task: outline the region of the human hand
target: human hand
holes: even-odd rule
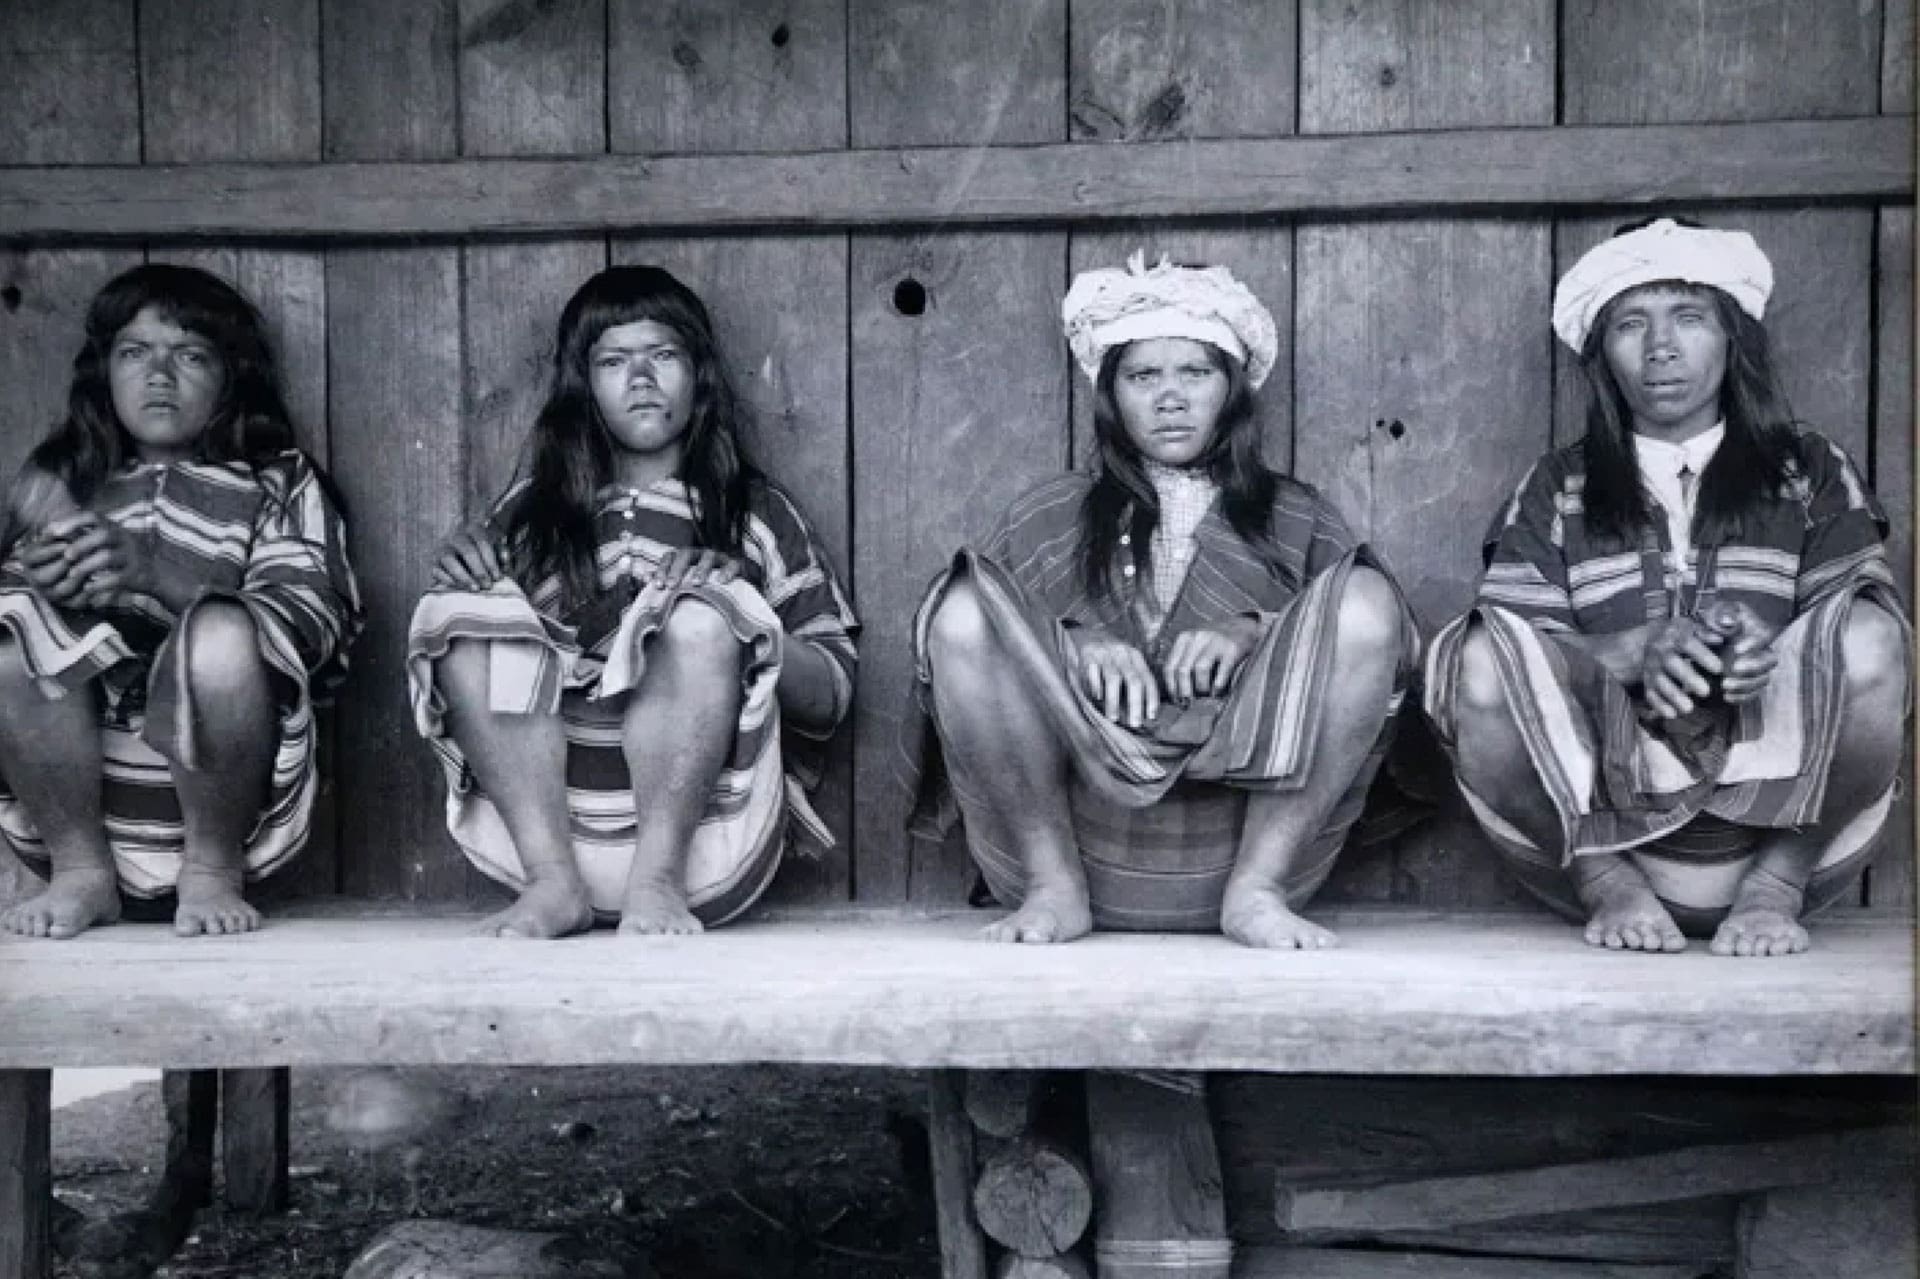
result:
[[[1076,659],[1082,684],[1088,696],[1100,704],[1101,713],[1110,720],[1137,730],[1158,715],[1160,695],[1158,682],[1144,655],[1131,645],[1113,639],[1093,639],[1080,646]]]
[[[445,539],[436,553],[431,585],[469,591],[485,591],[506,576],[505,559],[497,533],[491,525],[483,521],[458,528]]]
[[[1259,639],[1259,624],[1254,618],[1235,618],[1210,628],[1198,628],[1184,632],[1176,638],[1162,669],[1163,678],[1170,695],[1185,703],[1196,696],[1223,694]]]
[[[21,557],[29,577],[56,606],[96,609],[135,594],[155,594],[155,571],[148,543],[111,521],[91,512],[83,511],[49,522]]]
[[[1757,698],[1767,684],[1779,661],[1778,653],[1772,648],[1779,631],[1757,615],[1750,606],[1742,602],[1723,602],[1716,606],[1715,626],[1729,637],[1720,649],[1726,670],[1720,687],[1728,703],[1739,703]]]
[[[1692,712],[1698,702],[1710,697],[1715,689],[1711,678],[1723,674],[1723,660],[1714,650],[1725,641],[1716,631],[1690,618],[1675,618],[1657,627],[1649,637],[1641,662],[1642,693],[1649,707],[1661,719],[1674,719]]]
[[[673,590],[683,585],[691,587],[707,584],[721,586],[739,578],[742,567],[740,561],[722,552],[704,548],[681,547],[675,549],[645,577],[646,584]]]

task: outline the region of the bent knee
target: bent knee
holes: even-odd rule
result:
[[[0,685],[10,686],[31,684],[35,682],[35,678],[27,663],[23,650],[11,631],[0,627]]]
[[[1461,716],[1482,716],[1506,713],[1506,700],[1493,642],[1482,625],[1470,623],[1470,629],[1459,646],[1459,665],[1455,696],[1455,713]]]
[[[737,663],[739,642],[728,619],[715,607],[695,597],[684,596],[675,602],[660,626],[656,638],[675,650],[677,654]]]
[[[227,600],[208,600],[197,605],[188,618],[187,653],[189,671],[195,679],[226,680],[259,664],[260,652],[258,633],[252,617],[242,605]]]
[[[928,644],[937,669],[939,663],[967,658],[984,652],[992,641],[992,629],[975,588],[968,581],[952,581],[947,586],[929,621]]]
[[[1911,655],[1906,628],[1882,606],[1870,600],[1860,599],[1851,610],[1842,635],[1842,642],[1849,690],[1857,696],[1896,696],[1906,687],[1911,665]]]
[[[1357,565],[1349,573],[1338,607],[1337,623],[1339,642],[1343,649],[1354,649],[1381,658],[1397,659],[1403,650],[1405,630],[1399,598],[1393,586],[1382,573],[1364,565]]]

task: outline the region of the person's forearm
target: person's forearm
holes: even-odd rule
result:
[[[1605,635],[1584,635],[1570,631],[1554,631],[1551,638],[1567,646],[1580,650],[1601,664],[1616,681],[1630,688],[1637,688],[1642,680],[1642,669],[1646,647],[1652,631],[1652,624],[1644,624],[1629,630]]]
[[[838,669],[832,659],[811,644],[790,640],[785,646],[777,690],[782,714],[804,728],[822,733],[835,726],[837,673]]]

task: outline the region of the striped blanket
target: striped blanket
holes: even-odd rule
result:
[[[194,765],[202,754],[183,624],[203,600],[230,600],[243,606],[253,620],[265,660],[284,690],[268,804],[248,841],[244,865],[251,879],[271,874],[305,846],[316,791],[314,701],[331,692],[346,674],[345,651],[363,624],[358,590],[346,553],[344,524],[310,460],[290,451],[255,473],[241,464],[182,463],[134,466],[109,477],[89,507],[145,541],[152,555],[178,564],[206,584],[200,598],[180,617],[144,595],[94,614],[54,606],[27,582],[15,557],[0,566],[0,619],[50,698],[98,689],[105,770],[103,797],[108,838],[125,891],[148,898],[172,888],[181,866],[184,830],[170,770]],[[0,783],[0,829],[28,862],[44,862],[46,852],[23,805]]]

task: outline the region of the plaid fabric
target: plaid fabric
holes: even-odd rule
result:
[[[910,828],[921,837],[940,837],[960,818],[962,801],[978,795],[944,756],[933,712],[927,639],[931,618],[950,581],[968,579],[1022,681],[1031,689],[1074,763],[1072,806],[1096,917],[1103,927],[1217,928],[1220,891],[1237,844],[1247,790],[1288,791],[1303,785],[1321,720],[1339,599],[1353,565],[1373,562],[1332,508],[1308,486],[1284,480],[1271,519],[1282,567],[1274,570],[1241,541],[1217,510],[1209,509],[1194,532],[1197,547],[1184,584],[1155,642],[1145,638],[1134,606],[1139,592],[1095,601],[1080,582],[1075,560],[1077,519],[1087,477],[1066,476],[1042,485],[1015,502],[980,550],[964,549],[930,588],[916,616],[914,633],[919,679],[902,728],[897,771],[915,798]],[[1164,703],[1156,722],[1137,732],[1112,723],[1087,697],[1070,667],[1071,632],[1117,634],[1161,660],[1175,638],[1186,631],[1245,614],[1262,619],[1262,637],[1225,696]],[[1319,886],[1384,752],[1386,726],[1401,696],[1398,691],[1382,712],[1382,738],[1288,888],[1303,896]],[[969,831],[970,847],[997,896],[1017,901],[1021,873],[1017,859]]]
[[[697,528],[685,486],[669,480],[644,491],[610,487],[595,514],[601,594],[577,609],[563,608],[559,579],[551,577],[528,588],[510,579],[483,593],[432,591],[420,601],[409,629],[408,677],[417,728],[432,744],[448,778],[448,829],[479,870],[513,887],[525,882],[517,852],[495,807],[479,788],[457,744],[447,732],[432,666],[457,639],[489,644],[491,709],[498,713],[560,713],[568,742],[567,785],[575,852],[597,910],[613,914],[622,900],[637,827],[632,782],[621,749],[622,695],[637,686],[645,669],[643,639],[658,629],[681,598],[696,597],[725,616],[748,655],[743,665],[743,697],[734,739],[689,854],[689,902],[705,923],[717,924],[745,909],[769,883],[778,864],[788,815],[819,844],[831,847],[833,837],[806,801],[804,785],[818,779],[820,753],[831,731],[810,733],[780,720],[776,689],[785,644],[806,643],[825,655],[835,676],[835,723],[850,708],[858,624],[807,523],[785,495],[767,485],[750,513],[745,574],[733,583],[666,591],[648,583],[648,573],[676,548],[697,545]]]
[[[1170,467],[1146,459],[1143,466],[1159,500],[1159,519],[1151,539],[1150,554],[1153,595],[1157,606],[1149,627],[1156,633],[1165,614],[1171,609],[1198,547],[1196,530],[1218,495],[1218,487],[1206,472]]]
[[[1635,847],[1673,833],[1705,813],[1747,827],[1801,827],[1818,821],[1843,706],[1842,632],[1854,600],[1864,595],[1903,617],[1881,544],[1887,520],[1844,452],[1817,435],[1803,437],[1807,465],[1748,523],[1741,543],[1693,549],[1684,575],[1666,572],[1663,521],[1635,552],[1588,530],[1582,517],[1584,480],[1577,446],[1554,452],[1523,481],[1488,533],[1486,568],[1475,609],[1437,635],[1427,657],[1426,711],[1443,743],[1452,744],[1460,646],[1470,623],[1480,623],[1491,640],[1507,697],[1544,787],[1561,818],[1564,856]],[[1704,608],[1715,599],[1739,600],[1779,630],[1780,665],[1761,698],[1668,725],[1642,722],[1634,696],[1581,650],[1553,639],[1562,634],[1607,634]]]
[[[148,897],[173,886],[185,839],[170,769],[194,765],[203,753],[190,683],[185,621],[204,600],[229,600],[245,608],[254,622],[264,660],[293,693],[281,710],[269,803],[246,849],[246,868],[253,878],[270,873],[304,847],[316,785],[312,703],[336,687],[346,672],[345,651],[364,622],[356,583],[346,555],[344,524],[306,456],[290,451],[255,473],[241,464],[184,463],[133,466],[108,478],[90,508],[144,540],[152,556],[178,564],[204,583],[203,592],[181,617],[146,596],[94,614],[55,607],[27,582],[15,557],[0,566],[0,617],[45,693],[56,697],[97,685],[101,695],[107,833],[125,889]],[[28,816],[11,793],[0,789],[0,828],[28,860],[44,860],[44,850]]]

